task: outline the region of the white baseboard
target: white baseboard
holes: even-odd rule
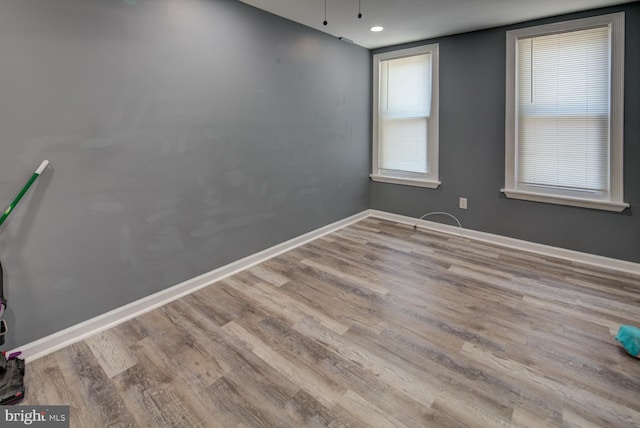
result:
[[[605,268],[636,275],[640,275],[640,264],[632,262],[596,255],[532,242],[469,229],[462,229],[458,227],[444,224],[376,210],[368,210],[368,216],[410,225],[418,225],[419,227],[485,242],[541,255],[556,257],[565,260]]]
[[[245,269],[249,268],[339,229],[368,217],[368,210],[330,224],[264,250],[211,271],[103,314],[80,323],[10,351],[7,353],[22,352],[23,357],[29,362],[84,339],[97,333],[115,326],[166,304],[214,283]]]
[[[531,242],[444,224],[376,210],[366,210],[357,214],[307,233],[214,270],[138,300],[10,351],[8,353],[21,351],[24,358],[29,362],[131,319],[150,311],[255,265],[330,233],[366,218],[372,217],[409,225],[418,225],[419,227],[533,253],[615,270],[640,276],[640,264]]]

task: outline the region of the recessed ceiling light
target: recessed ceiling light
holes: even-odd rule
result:
[[[378,32],[383,31],[384,27],[380,26],[374,26],[369,29],[373,32]]]

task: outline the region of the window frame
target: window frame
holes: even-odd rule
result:
[[[436,189],[440,185],[438,168],[439,160],[439,43],[431,44],[381,53],[373,55],[373,67],[372,150],[372,172],[370,176],[372,181]],[[379,136],[379,126],[380,66],[381,61],[396,59],[426,54],[431,54],[432,67],[431,76],[432,74],[431,91],[432,96],[431,105],[431,113],[429,117],[428,135],[426,148],[428,171],[427,175],[420,177],[420,174],[400,171],[396,174],[383,173],[379,167],[378,156],[380,143]]]
[[[512,30],[506,32],[506,100],[505,123],[505,185],[500,191],[508,198],[620,212],[630,205],[623,201],[623,152],[624,138],[623,134],[624,122],[624,65],[625,13],[621,12]],[[517,143],[518,127],[516,110],[517,78],[517,56],[516,47],[518,39],[592,28],[607,26],[611,28],[610,63],[609,155],[609,188],[607,192],[572,191],[543,186],[522,186],[517,181]]]

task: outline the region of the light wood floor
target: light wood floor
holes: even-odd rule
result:
[[[640,324],[640,278],[529,254],[374,219],[367,219],[27,365],[25,404],[71,404],[72,426],[279,427],[323,426],[392,427],[454,426],[465,427],[522,426],[609,427],[640,426],[640,361],[628,356],[613,338],[620,324]]]

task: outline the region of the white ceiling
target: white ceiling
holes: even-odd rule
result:
[[[327,26],[323,26],[324,14],[324,0],[239,0],[245,3],[338,37],[344,37],[359,45],[371,49],[430,38],[510,24],[545,17],[634,1],[632,0],[360,0],[363,17],[358,20],[358,0],[327,0]],[[369,30],[372,25],[384,26],[384,31],[375,34]]]

